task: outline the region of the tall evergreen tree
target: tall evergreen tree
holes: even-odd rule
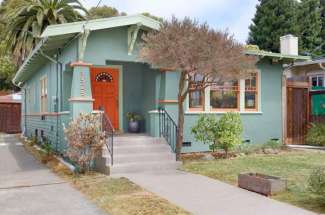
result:
[[[320,0],[321,4],[320,3],[321,9],[321,14],[322,26],[321,37],[322,43],[321,41],[322,45],[321,43],[322,52],[322,56],[324,56],[325,58],[325,0]]]
[[[322,37],[321,39],[322,24],[321,15],[320,0],[301,0],[299,7],[298,14],[299,36],[299,49],[301,53],[306,54],[311,54],[317,56],[321,54],[321,49]]]
[[[298,4],[297,0],[259,0],[259,4],[257,5],[257,9],[253,22],[249,28],[250,30],[248,41],[251,44],[258,45],[261,49],[275,52],[279,52],[280,42],[280,37],[287,34],[292,34],[296,35],[298,31],[297,21],[297,17],[296,15]]]

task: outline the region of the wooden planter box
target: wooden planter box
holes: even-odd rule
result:
[[[287,181],[280,178],[261,174],[257,173],[246,173],[242,174],[239,174],[238,179],[238,186],[244,189],[262,194],[267,196],[275,194],[286,190],[287,186]]]

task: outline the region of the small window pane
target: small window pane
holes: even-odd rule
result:
[[[203,98],[204,96],[203,91],[196,90],[198,91],[191,91],[190,94],[190,105],[189,103],[190,108],[203,108]]]
[[[255,109],[256,107],[256,93],[254,92],[245,92],[245,108],[248,109]]]
[[[251,74],[251,78],[245,80],[245,109],[248,110],[257,110],[257,89],[257,73],[253,73],[255,74]]]
[[[315,87],[317,86],[317,77],[312,77],[312,86]]]
[[[216,91],[210,91],[210,104],[213,109],[234,109],[238,108],[238,95],[236,91],[229,91],[223,90],[220,90]]]
[[[323,87],[324,85],[324,77],[318,77],[318,85],[319,87]]]

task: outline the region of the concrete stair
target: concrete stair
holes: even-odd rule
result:
[[[167,143],[163,138],[158,138],[142,135],[129,135],[125,136],[123,135],[114,137],[114,165],[109,167],[111,175],[120,175],[124,173],[131,173],[153,171],[163,171],[176,169],[182,164],[176,161],[176,155],[172,152],[170,147]],[[109,166],[110,164],[110,157],[105,145],[102,157],[106,159],[106,165]]]

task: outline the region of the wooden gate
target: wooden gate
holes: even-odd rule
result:
[[[11,133],[17,133],[21,132],[21,104],[19,103],[0,103],[0,132]]]
[[[286,142],[288,144],[304,144],[305,140],[305,137],[307,133],[307,128],[309,121],[309,86],[308,82],[293,82],[287,81],[287,102],[286,121],[287,119]]]

